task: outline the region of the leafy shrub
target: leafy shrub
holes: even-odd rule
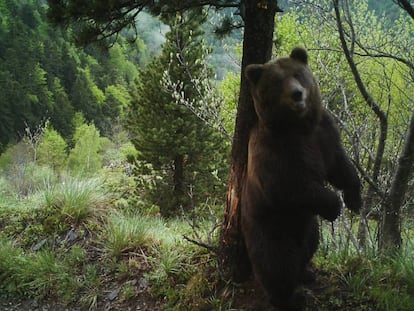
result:
[[[64,165],[67,155],[66,153],[67,145],[61,135],[48,124],[47,124],[43,135],[40,140],[40,143],[38,147],[37,154],[39,164],[46,165],[50,166],[53,170],[58,171],[62,169]]]
[[[75,143],[74,147],[70,152],[68,158],[68,167],[72,172],[81,176],[87,176],[96,173],[102,166],[102,155],[100,154],[104,141],[96,127],[92,124],[82,124],[76,128],[75,134],[73,139]]]

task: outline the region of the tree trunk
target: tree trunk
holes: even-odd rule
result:
[[[391,188],[383,206],[383,219],[380,230],[379,245],[381,252],[385,253],[397,249],[401,246],[401,219],[400,215],[402,206],[404,202],[410,176],[414,162],[414,112],[411,117],[410,124],[405,139],[403,151],[399,159],[396,171],[392,181]]]
[[[236,281],[242,281],[247,279],[250,275],[250,263],[246,251],[242,234],[240,228],[240,195],[245,175],[247,163],[247,149],[250,130],[256,119],[253,103],[246,80],[243,74],[246,66],[253,63],[264,63],[271,59],[272,51],[275,13],[279,10],[275,2],[270,3],[258,0],[245,0],[244,31],[241,84],[233,143],[232,148],[232,155],[227,197],[221,234],[219,255],[220,269],[226,278],[230,278]]]
[[[184,155],[176,155],[174,159],[173,166],[174,164],[173,173],[173,190],[175,201],[176,201],[174,205],[174,210],[167,211],[167,213],[172,215],[176,213],[180,208],[186,209],[187,207],[185,203],[185,196],[184,173]]]

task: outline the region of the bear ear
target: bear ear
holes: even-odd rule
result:
[[[308,61],[308,57],[307,52],[304,48],[300,47],[296,47],[291,51],[290,58],[291,58],[298,61],[303,63],[303,64],[307,65]]]
[[[263,65],[257,64],[250,64],[252,65],[248,65],[245,70],[245,75],[249,81],[250,82],[254,85],[258,82],[263,72]]]

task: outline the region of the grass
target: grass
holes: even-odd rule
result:
[[[74,303],[84,309],[95,310],[103,307],[108,292],[121,289],[115,300],[123,310],[138,303],[143,296],[147,297],[145,303],[154,303],[154,310],[249,310],[247,306],[259,297],[255,289],[244,285],[220,284],[214,255],[206,250],[184,240],[184,235],[205,241],[207,237],[211,238],[212,219],[195,223],[183,218],[166,219],[156,216],[148,216],[134,210],[132,205],[112,205],[112,197],[102,186],[102,179],[66,177],[59,181],[55,178],[45,179],[43,185],[24,197],[15,195],[7,185],[7,180],[0,177],[0,275],[0,297],[4,299],[15,298],[37,298],[54,299],[60,302]],[[364,253],[357,251],[342,224],[337,224],[335,235],[331,234],[331,229],[324,225],[324,234],[320,249],[314,261],[318,272],[318,282],[312,290],[314,297],[310,299],[308,310],[329,311],[365,310],[369,311],[414,310],[414,245],[408,243],[396,257],[377,258],[375,248]],[[77,233],[78,238],[70,243],[62,242],[69,229]],[[48,241],[38,250],[33,252],[33,246],[43,240]],[[192,235],[195,227],[198,235]]]
[[[82,306],[86,306],[90,310],[96,310],[100,293],[101,293],[101,288],[103,283],[103,279],[99,274],[96,266],[87,264],[85,267],[84,277],[84,281],[82,285],[82,289],[83,293],[80,297],[79,302]]]
[[[79,224],[90,217],[99,217],[103,212],[102,210],[105,206],[105,202],[107,199],[102,188],[102,181],[98,178],[94,178],[82,179],[69,177],[60,183],[51,185],[47,187],[44,193],[46,204],[48,206],[55,206],[59,208],[63,214],[70,218],[71,222],[75,224]]]
[[[3,295],[16,295],[24,297],[37,297],[56,296],[67,302],[71,301],[73,297],[72,293],[77,292],[78,284],[73,274],[72,267],[60,258],[52,250],[46,250],[35,253],[25,254],[22,249],[18,247],[9,241],[2,238],[0,241],[0,272],[2,283],[0,287]]]
[[[106,242],[105,245],[110,257],[113,257],[117,259],[124,253],[128,251],[133,250],[139,247],[145,247],[149,246],[154,242],[150,230],[154,222],[138,214],[124,214],[117,212],[119,213],[112,213],[109,217],[107,225],[105,229]]]
[[[414,248],[412,244],[406,244],[402,250],[393,256],[379,256],[376,250],[370,249],[359,252],[345,243],[346,247],[333,249],[326,245],[322,245],[321,249],[315,258],[316,266],[324,272],[323,283],[327,283],[325,291],[322,293],[325,297],[318,310],[348,310],[387,311],[396,310],[403,311],[414,310],[414,263],[412,259],[414,254]]]

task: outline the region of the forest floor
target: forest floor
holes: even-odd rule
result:
[[[85,310],[114,311],[150,311],[173,310],[165,306],[167,297],[154,296],[151,290],[151,284],[146,277],[152,268],[146,259],[150,254],[144,254],[145,249],[137,249],[120,260],[126,262],[135,262],[136,270],[123,277],[116,276],[112,273],[106,273],[102,267],[101,273],[105,275],[100,285],[100,291],[94,302],[87,307],[78,303],[68,304],[61,303],[58,298],[53,298],[53,293],[48,297],[41,299],[0,299],[0,311],[81,311]],[[349,311],[376,310],[375,302],[370,299],[356,299],[339,277],[332,271],[315,269],[316,279],[314,283],[302,288],[306,298],[306,311]],[[241,284],[224,285],[220,282],[216,283],[215,293],[223,300],[233,301],[231,307],[212,307],[208,301],[180,308],[176,310],[190,311],[194,310],[205,311],[227,310],[236,311],[277,311],[267,303],[263,292],[259,288],[255,281],[251,280]],[[133,294],[128,298],[121,294],[124,287],[129,286]],[[99,256],[88,256],[93,259],[88,263],[99,266],[99,261],[94,259]],[[89,252],[95,252],[92,246]],[[204,282],[212,282],[207,278]]]
[[[82,194],[73,204],[59,191],[37,195],[32,199],[18,200],[12,196],[0,196],[0,311],[215,311],[275,311],[267,303],[263,293],[253,280],[240,284],[227,283],[219,279],[216,256],[212,251],[189,242],[184,236],[200,241],[216,243],[219,234],[212,229],[218,228],[216,221],[198,216],[197,221],[189,221],[188,217],[163,218],[156,214],[143,215],[132,209],[117,207],[111,197],[96,196],[96,184],[78,181],[64,185],[72,190],[68,193]],[[407,243],[395,257],[380,257],[375,249],[362,252],[353,248],[342,223],[338,221],[335,226],[322,224],[320,248],[314,258],[316,277],[315,283],[303,288],[306,306],[305,311],[414,311],[414,243]],[[414,236],[414,230],[406,225],[405,234],[410,237]],[[91,199],[84,204],[80,204],[87,194]],[[79,208],[73,211],[67,206]]]
[[[364,302],[353,299],[351,293],[337,284],[326,285],[326,281],[331,277],[322,273],[318,278],[316,283],[306,289],[306,311],[318,311],[323,310],[338,311],[375,310],[375,302],[367,300]],[[131,300],[119,300],[117,296],[117,284],[108,284],[108,290],[97,305],[93,310],[112,311],[155,311],[164,310],[163,307],[164,302],[156,299],[152,296],[148,288],[143,290],[137,281],[136,287],[141,293]],[[249,282],[240,287],[232,298],[235,302],[234,307],[227,310],[238,311],[271,311],[275,310],[265,303],[264,297],[263,293],[257,291],[254,282]],[[39,301],[34,299],[15,301],[17,300],[6,301],[0,301],[0,311],[76,311],[89,310],[84,308],[76,306],[69,306],[50,299]],[[320,305],[331,305],[330,309],[321,309]],[[216,310],[205,308],[204,311],[216,311]],[[338,302],[336,308],[334,300]],[[186,309],[190,311],[193,309]]]

